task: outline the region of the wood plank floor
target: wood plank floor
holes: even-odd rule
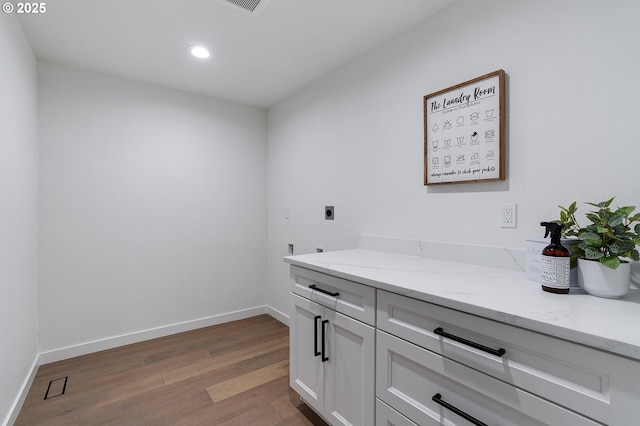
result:
[[[187,426],[210,425],[230,426],[235,425],[285,426],[298,425],[326,425],[314,412],[301,402],[288,386],[288,328],[267,314],[246,319],[156,339],[45,365],[40,367],[15,425],[183,425]]]

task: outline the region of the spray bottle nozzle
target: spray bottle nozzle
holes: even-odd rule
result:
[[[551,237],[553,241],[557,238],[558,242],[560,239],[562,228],[562,224],[554,222],[541,222],[541,224],[540,225],[545,227],[545,238],[549,236],[551,233]]]

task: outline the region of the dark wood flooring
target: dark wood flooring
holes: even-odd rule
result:
[[[288,328],[267,314],[250,318],[143,342],[41,366],[38,371],[15,425],[183,425],[187,426],[210,425],[230,426],[237,425],[283,426],[288,425],[326,425],[314,412],[301,402],[288,386]]]

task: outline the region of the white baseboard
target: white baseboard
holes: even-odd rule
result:
[[[289,326],[289,316],[279,311],[272,307],[267,305],[267,312],[268,314],[282,323],[287,326]]]
[[[36,376],[38,369],[41,364],[39,354],[34,359],[29,374],[25,379],[19,393],[11,407],[7,416],[1,425],[5,426],[12,425],[15,423],[33,382]]]
[[[45,352],[40,354],[40,365],[58,361],[126,345],[196,329],[247,318],[258,315],[268,313],[268,307],[266,305],[247,309],[213,316],[160,327],[108,338],[89,342]]]

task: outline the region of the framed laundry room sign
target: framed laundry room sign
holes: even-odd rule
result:
[[[505,71],[499,70],[482,76],[424,96],[424,185],[483,182],[505,180]]]

